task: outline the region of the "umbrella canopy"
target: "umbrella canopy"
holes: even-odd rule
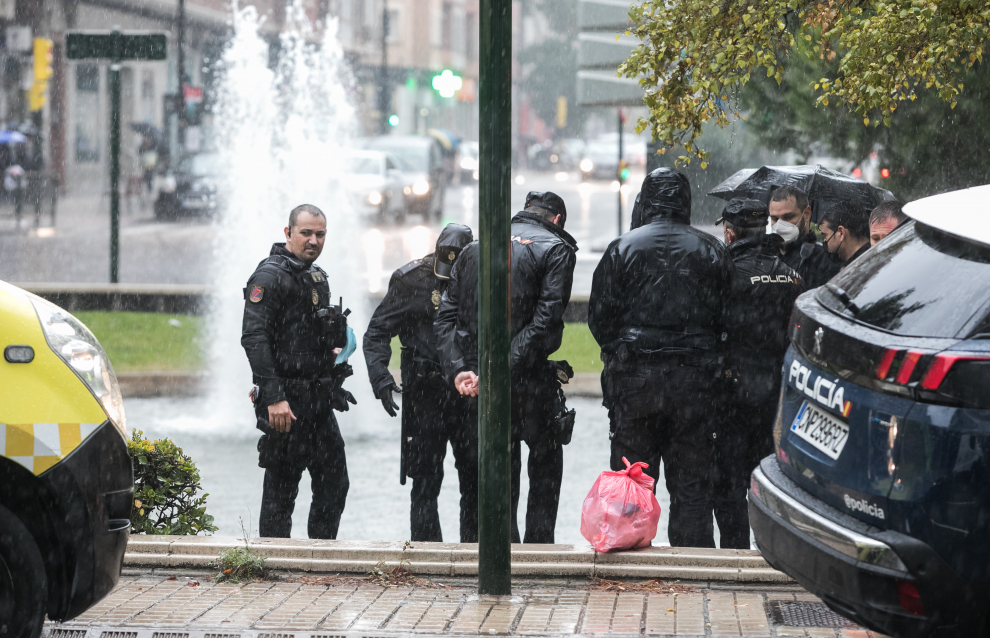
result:
[[[444,150],[448,151],[455,150],[460,140],[456,135],[448,131],[439,129],[427,129],[427,134],[439,141]]]
[[[892,193],[863,181],[831,170],[819,165],[803,165],[799,166],[764,166],[758,169],[749,168],[740,170],[710,191],[708,195],[728,200],[738,197],[753,198],[768,204],[772,193],[776,188],[786,185],[793,186],[807,192],[814,214],[814,221],[818,222],[830,205],[841,202],[853,204],[868,212],[882,202],[895,199]]]
[[[21,143],[26,142],[26,136],[18,131],[0,130],[0,144]]]
[[[142,135],[152,137],[157,142],[163,140],[163,134],[161,130],[151,124],[140,122],[134,122],[129,125],[132,130]]]

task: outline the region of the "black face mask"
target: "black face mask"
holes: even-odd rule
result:
[[[824,242],[824,245],[827,257],[831,263],[843,263],[839,255],[838,250],[841,245],[841,241],[835,252],[829,251],[829,243],[834,236],[834,232],[828,241]]]

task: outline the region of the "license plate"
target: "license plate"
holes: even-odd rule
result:
[[[832,459],[838,459],[848,439],[849,431],[848,425],[805,401],[802,405],[790,428],[792,432]]]

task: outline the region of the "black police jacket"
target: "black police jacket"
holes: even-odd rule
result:
[[[391,339],[397,335],[407,355],[404,360],[420,361],[440,367],[440,360],[434,328],[434,321],[448,280],[437,278],[434,273],[434,255],[430,254],[423,258],[410,262],[393,272],[386,295],[373,314],[363,340],[363,348],[371,384],[376,394],[394,381],[387,367],[391,358]]]
[[[576,242],[566,231],[536,215],[523,211],[513,217],[511,225],[511,364],[515,381],[533,375],[542,376],[546,374],[545,364],[549,355],[560,348],[564,328],[563,315],[570,298],[577,247]],[[460,372],[467,370],[478,372],[478,276],[479,244],[474,241],[464,249],[456,262],[436,319],[435,328],[445,375],[452,380]]]
[[[841,268],[842,264],[831,260],[822,244],[818,242],[817,237],[813,232],[809,232],[798,242],[784,248],[781,259],[784,263],[798,273],[807,289],[812,289],[823,285],[838,273]]]
[[[286,399],[286,386],[296,381],[306,381],[333,375],[334,359],[333,350],[320,346],[321,324],[316,315],[317,309],[329,305],[330,292],[325,271],[315,265],[307,266],[286,249],[284,243],[275,243],[267,260],[263,260],[249,279],[244,291],[245,299],[241,341],[251,365],[254,381],[259,386],[260,394],[257,405],[267,406]]]
[[[757,404],[774,400],[780,389],[781,366],[788,346],[788,326],[791,310],[796,299],[806,289],[797,273],[780,259],[781,237],[772,234],[745,238],[730,245],[728,251],[736,268],[736,277],[726,315],[726,329],[729,337],[726,368],[731,371],[730,379],[736,398],[744,403]]]
[[[610,243],[595,271],[589,303],[589,328],[605,354],[615,353],[623,343],[628,354],[641,358],[682,354],[692,356],[714,353],[720,349],[724,313],[733,280],[734,268],[723,243],[715,237],[690,226],[690,191],[686,180],[679,181],[659,170],[646,177],[637,207],[636,222],[641,225]]]

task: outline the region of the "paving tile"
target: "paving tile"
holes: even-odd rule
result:
[[[479,602],[467,603],[462,607],[450,626],[450,633],[477,633],[493,605]]]
[[[704,613],[704,594],[682,594],[674,597],[676,601],[675,610],[675,634],[680,635],[698,635],[705,634],[706,624]]]
[[[519,613],[521,606],[515,605],[497,605],[492,607],[480,629],[481,633],[486,634],[508,634]]]
[[[647,598],[647,604],[644,630],[646,634],[675,634],[676,597],[668,594],[650,594]]]
[[[420,631],[443,632],[460,608],[459,600],[451,600],[442,602],[438,601],[431,606],[426,612],[421,620],[415,627],[415,631]]]
[[[526,607],[522,616],[516,628],[516,633],[541,633],[546,631],[553,609],[552,604],[534,604],[531,602]]]
[[[426,612],[431,607],[431,602],[407,602],[400,606],[384,628],[389,631],[411,631],[420,621]]]

